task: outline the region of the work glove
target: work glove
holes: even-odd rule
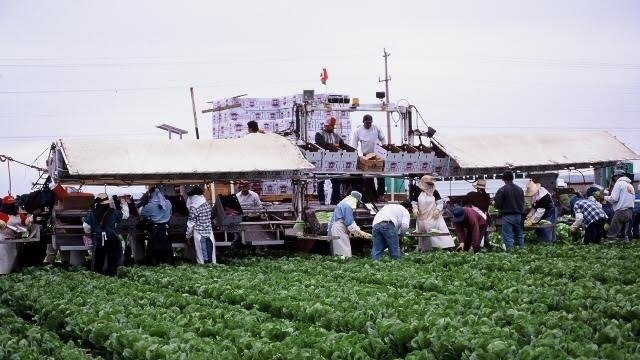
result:
[[[372,237],[372,235],[368,233],[361,230],[356,231],[358,232],[353,233],[354,235],[355,236],[367,239],[371,239]]]
[[[350,231],[350,233],[355,235],[357,232],[361,231],[360,227],[354,222],[346,228]]]

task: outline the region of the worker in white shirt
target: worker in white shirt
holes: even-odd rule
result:
[[[250,185],[249,182],[244,181],[240,183],[240,187],[241,191],[236,194],[236,198],[237,197],[240,204],[243,209],[248,208],[257,208],[261,206],[261,201],[259,195],[250,189]]]
[[[359,145],[363,156],[375,152],[375,147],[378,142],[383,143],[385,142],[385,137],[380,129],[373,124],[373,119],[371,115],[367,114],[363,116],[363,125],[358,127],[353,134],[351,146],[357,150]],[[382,200],[378,198],[384,197],[385,191],[385,185],[383,176],[376,178],[377,186],[374,183],[374,178],[365,178],[363,184],[363,189],[365,197],[364,202],[372,202],[377,200],[382,201]]]
[[[410,201],[404,201],[400,204],[389,204],[384,206],[375,216],[373,221],[372,240],[372,260],[380,260],[385,249],[388,248],[391,258],[397,260],[401,259],[401,252],[399,242],[399,236],[406,232],[409,227],[410,217],[410,212],[412,205]]]

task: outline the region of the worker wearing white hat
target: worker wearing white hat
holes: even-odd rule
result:
[[[362,200],[362,194],[357,191],[353,191],[339,203],[334,210],[331,221],[328,226],[328,235],[331,237],[338,236],[338,239],[332,239],[331,242],[332,255],[348,257],[352,256],[349,234],[367,238],[371,238],[371,235],[361,230],[354,220],[354,211],[357,207],[357,203]]]
[[[611,225],[607,234],[607,238],[611,239],[617,237],[622,237],[623,240],[628,241],[628,236],[626,232],[626,227],[631,226],[635,197],[635,190],[631,184],[631,181],[623,170],[615,170],[613,176],[615,183],[610,195],[604,196],[604,200],[613,205],[614,212],[611,221]]]

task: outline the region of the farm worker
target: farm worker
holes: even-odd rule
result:
[[[261,133],[264,134],[264,131],[260,130],[258,124],[255,120],[250,120],[252,121],[247,122],[248,133],[251,134],[257,133]]]
[[[250,208],[257,208],[261,206],[261,201],[259,195],[250,189],[250,185],[249,182],[244,181],[240,183],[240,187],[241,191],[235,194],[240,204],[243,209]]]
[[[199,264],[210,263],[216,263],[216,258],[214,238],[212,230],[211,216],[212,210],[211,206],[206,200],[203,195],[203,189],[200,187],[194,187],[188,192],[189,214],[187,222],[186,238],[190,243],[193,238],[196,254],[196,259]]]
[[[467,195],[472,205],[478,208],[487,215],[488,211],[491,201],[490,196],[486,191],[486,179],[479,179],[472,184],[476,191],[470,192]]]
[[[339,202],[334,211],[330,222],[328,226],[328,236],[337,236],[340,238],[331,240],[332,255],[348,257],[352,256],[349,233],[363,237],[370,237],[370,235],[359,228],[354,219],[354,212],[358,203],[362,198],[362,193],[353,190],[349,195]]]
[[[352,138],[351,146],[357,150],[359,145],[363,156],[371,153],[375,153],[375,147],[377,143],[385,143],[385,137],[381,129],[373,125],[373,117],[369,114],[363,115],[363,125],[358,127],[354,132]],[[377,184],[377,188],[374,182],[374,178],[364,178],[364,193],[366,201],[382,201],[385,193],[385,185],[383,177],[377,177],[375,181]]]
[[[476,210],[470,206],[468,207],[457,207],[453,209],[452,214],[453,215],[452,222],[455,227],[458,240],[460,243],[456,250],[461,250],[468,251],[470,248],[475,253],[479,252],[482,244],[483,238],[486,232],[486,221],[478,210]]]
[[[607,216],[600,205],[593,200],[579,198],[578,196],[574,196],[570,201],[571,208],[575,216],[575,220],[571,227],[571,231],[574,232],[582,225],[586,226],[584,242],[585,244],[594,243],[600,243],[601,238],[605,237],[604,226],[607,220]]]
[[[424,175],[416,184],[422,191],[418,197],[416,205],[413,210],[416,217],[416,232],[422,233],[426,233],[434,229],[439,233],[450,233],[442,215],[443,204],[442,200],[436,201],[434,196],[435,186],[432,175]],[[442,235],[444,236],[420,237],[418,240],[418,250],[425,251],[435,248],[450,248],[455,245],[451,235]]]
[[[121,210],[112,207],[112,202],[106,193],[99,193],[95,199],[93,208],[86,216],[83,220],[83,227],[85,234],[91,236],[92,242],[92,252],[93,254],[91,267],[93,271],[107,275],[115,276],[119,261],[122,256],[122,246],[119,234],[116,229],[117,224],[129,216],[128,206],[124,197],[120,200],[122,205]]]
[[[514,242],[519,246],[524,246],[524,228],[523,224],[524,202],[524,192],[520,187],[513,183],[514,176],[511,171],[505,171],[502,176],[502,179],[505,184],[496,193],[494,197],[495,205],[500,212],[502,219],[502,233],[506,249],[510,250],[514,247]]]
[[[147,218],[150,222],[147,227],[147,231],[149,235],[149,242],[147,246],[147,252],[150,257],[150,264],[163,263],[173,264],[174,262],[172,245],[168,236],[169,222],[172,215],[172,204],[162,193],[158,188],[152,186],[143,197],[141,204],[142,208],[139,212],[141,216]]]
[[[611,226],[607,235],[607,238],[622,237],[624,241],[630,241],[626,233],[626,226],[631,226],[635,197],[635,190],[631,184],[631,180],[628,178],[623,170],[615,170],[613,176],[615,183],[611,192],[610,195],[604,196],[604,199],[613,205],[613,216],[611,222]]]
[[[322,130],[317,132],[315,135],[315,143],[321,147],[325,148],[328,144],[338,146],[344,142],[340,136],[334,132],[335,124],[336,126],[336,118],[332,116],[326,119]],[[341,192],[340,194],[341,181],[338,179],[331,179],[331,189],[330,204],[335,205],[340,201]],[[321,204],[325,203],[325,192],[324,194],[325,181],[321,180],[318,184],[317,190],[318,192],[318,199]]]
[[[530,180],[525,191],[525,196],[532,197],[532,207],[525,220],[525,225],[532,225],[537,223],[541,220],[545,220],[555,224],[556,218],[556,210],[552,200],[551,195],[540,183],[535,180]],[[552,227],[541,229],[536,229],[536,234],[539,239],[548,242],[552,241],[554,228]]]
[[[373,238],[372,245],[372,260],[378,260],[382,257],[384,250],[388,248],[391,258],[398,261],[402,256],[399,243],[399,236],[405,233],[409,227],[410,217],[410,212],[412,205],[410,201],[404,201],[400,204],[389,204],[384,206],[375,216],[373,222],[373,229],[372,234]]]

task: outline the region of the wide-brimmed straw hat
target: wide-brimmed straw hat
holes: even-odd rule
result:
[[[426,190],[430,185],[434,185],[433,176],[429,175],[424,175],[417,183],[417,185],[421,190],[426,191]]]
[[[486,189],[486,179],[478,179],[472,186],[477,189]]]
[[[99,205],[109,204],[110,202],[109,196],[105,193],[101,193],[97,195],[95,200],[94,201],[95,204],[101,204]]]
[[[536,183],[530,180],[526,187],[525,196],[532,196],[540,190],[541,184]]]

